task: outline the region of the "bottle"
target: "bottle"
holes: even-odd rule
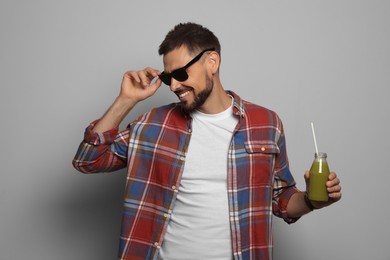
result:
[[[327,161],[327,154],[319,152],[319,154],[315,153],[315,157],[310,170],[309,189],[309,193],[308,195],[310,200],[317,201],[328,201],[328,194],[326,184],[328,180],[329,172],[329,167]]]

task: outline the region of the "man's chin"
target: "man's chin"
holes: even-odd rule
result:
[[[195,106],[194,108],[194,104],[188,104],[188,102],[186,101],[181,101],[180,104],[182,109],[185,113],[189,113],[188,114],[193,112],[196,108]]]

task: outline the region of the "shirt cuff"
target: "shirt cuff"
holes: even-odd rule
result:
[[[288,217],[287,212],[287,206],[290,199],[292,195],[298,192],[300,192],[295,186],[291,186],[291,187],[286,188],[280,196],[278,203],[278,205],[280,212],[281,216],[286,223],[291,224],[297,221],[300,217],[294,218],[292,218]]]
[[[113,143],[118,133],[119,129],[118,127],[109,130],[102,133],[95,132],[92,130],[96,124],[99,120],[94,120],[86,129],[84,135],[84,140],[85,142],[96,146],[99,145],[108,145]]]

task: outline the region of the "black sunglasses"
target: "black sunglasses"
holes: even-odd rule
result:
[[[214,48],[210,48],[204,50],[195,57],[183,67],[180,68],[175,70],[170,73],[162,72],[159,76],[163,83],[169,86],[171,85],[171,81],[172,77],[176,80],[181,82],[187,80],[189,76],[188,75],[186,71],[187,67],[188,68],[199,60],[205,52],[209,51],[213,51],[216,49]]]

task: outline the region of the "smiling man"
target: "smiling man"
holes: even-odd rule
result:
[[[296,188],[294,179],[289,169],[282,122],[275,112],[243,100],[236,94],[223,88],[219,75],[221,51],[218,39],[210,30],[198,24],[184,23],[176,26],[169,32],[159,48],[159,54],[163,56],[164,72],[151,68],[129,71],[124,74],[120,93],[113,104],[102,117],[89,125],[73,161],[74,167],[82,172],[88,173],[112,171],[127,167],[128,175],[124,202],[119,254],[119,259],[272,259],[272,214],[282,218],[288,223],[293,223],[301,216],[313,210],[328,206],[341,198],[341,188],[339,180],[334,172],[330,173],[327,185],[329,200],[325,202],[315,202],[308,199],[305,191],[301,192]],[[164,82],[178,98],[179,102],[154,109],[142,115],[119,133],[118,126],[135,105],[153,95]],[[307,184],[309,176],[306,171],[305,178]]]

